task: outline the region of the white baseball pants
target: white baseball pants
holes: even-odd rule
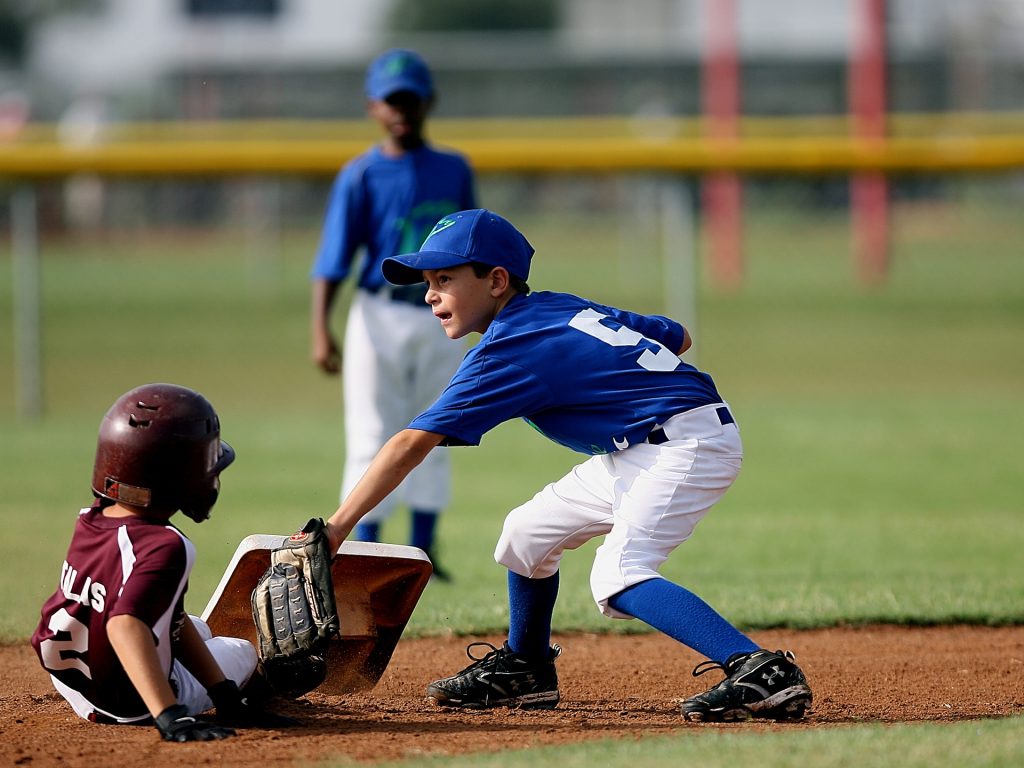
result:
[[[189,616],[226,678],[232,680],[241,688],[247,684],[256,668],[258,659],[256,650],[252,643],[246,640],[232,637],[214,637],[208,625],[201,619],[195,616]],[[173,660],[170,678],[178,688],[177,701],[186,707],[190,715],[196,715],[212,708],[213,704],[205,688],[178,660]]]
[[[384,443],[430,406],[449,382],[467,350],[462,343],[449,339],[428,307],[393,301],[384,293],[374,295],[359,289],[353,298],[345,331],[343,372],[346,454],[341,494],[342,501],[358,481]],[[449,505],[451,493],[450,460],[447,450],[433,450],[399,487],[363,518],[363,522],[380,522],[387,518],[401,501],[413,508],[440,511]]]
[[[722,424],[716,410],[724,404],[700,407],[675,416],[662,425],[669,440],[661,445],[642,443],[617,452],[591,457],[508,514],[494,554],[495,560],[521,576],[542,579],[556,573],[564,550],[575,549],[596,536],[606,535],[596,553],[590,579],[593,597],[604,616],[630,618],[608,607],[607,600],[632,585],[658,576],[658,570],[673,550],[690,537],[696,525],[732,484],[742,464],[742,444],[736,424]]]
[[[254,646],[247,640],[229,637],[214,637],[208,625],[197,616],[189,616],[226,678],[233,680],[240,688],[247,683],[256,669],[258,658]],[[213,704],[205,688],[178,660],[173,659],[169,678],[177,690],[177,702],[187,708],[190,715],[196,715],[212,708]],[[50,676],[54,687],[68,702],[80,717],[88,720],[96,710],[92,704],[77,691],[63,684],[57,678]],[[148,715],[138,718],[114,718],[108,715],[110,719],[127,724],[147,719]]]

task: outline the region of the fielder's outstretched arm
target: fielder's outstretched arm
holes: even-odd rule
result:
[[[444,435],[415,429],[405,429],[393,436],[378,452],[362,477],[337,510],[326,522],[332,553],[336,551],[362,517],[370,511],[398,486],[413,469],[421,463],[428,453],[444,439]]]

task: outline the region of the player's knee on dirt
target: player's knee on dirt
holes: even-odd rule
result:
[[[563,549],[544,540],[537,534],[537,522],[534,512],[527,504],[510,512],[506,518],[494,554],[494,559],[500,564],[516,573],[529,578],[545,578],[555,573],[558,569]]]

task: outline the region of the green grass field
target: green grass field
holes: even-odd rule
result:
[[[854,280],[845,214],[757,209],[747,219],[748,274],[740,290],[727,294],[701,280],[697,346],[700,367],[710,371],[740,420],[747,456],[739,482],[668,562],[664,574],[692,588],[742,627],[809,626],[880,621],[916,624],[949,622],[1024,623],[1022,576],[1024,472],[1024,226],[1018,206],[967,200],[944,206],[902,206],[894,214],[893,270],[885,284],[869,289]],[[238,541],[252,532],[288,533],[312,515],[328,516],[336,506],[342,454],[340,387],[308,364],[308,264],[316,235],[288,233],[273,282],[255,280],[241,240],[230,233],[81,243],[44,242],[46,417],[38,424],[19,421],[14,409],[11,332],[0,334],[0,532],[0,640],[19,643],[32,631],[42,600],[54,589],[77,508],[87,503],[96,426],[114,397],[138,383],[165,379],[201,390],[221,412],[224,434],[239,452],[210,523],[179,522],[200,551],[187,606],[200,613]],[[455,502],[441,523],[442,560],[457,575],[454,584],[429,586],[411,621],[408,634],[470,633],[505,629],[504,572],[490,558],[505,513],[580,459],[516,422],[495,430],[478,449],[454,449]],[[588,219],[534,216],[516,220],[539,249],[531,282],[535,289],[567,290],[642,311],[663,311],[659,256],[644,252],[622,254],[619,224],[597,213]],[[588,594],[589,548],[565,557],[556,630],[640,631],[636,622],[611,622],[598,615]],[[961,725],[942,733],[981,733],[998,743],[980,764],[1015,765],[1023,752],[1018,729],[998,724]],[[835,766],[865,738],[859,728],[831,736],[816,733],[763,736],[792,743],[793,753],[819,756],[819,740],[831,740]],[[928,754],[946,755],[943,738],[918,726],[883,731],[901,753],[922,742],[940,745],[912,765],[932,764]],[[669,764],[661,741],[618,745],[611,763]],[[0,317],[11,317],[10,260],[6,248],[0,257]],[[727,735],[736,762],[755,755],[761,735]],[[405,515],[398,515],[384,530],[390,541],[405,542]],[[597,756],[592,747],[560,752],[567,766]],[[702,764],[718,764],[701,755],[703,737],[689,747]]]
[[[598,740],[571,748],[548,747],[486,755],[442,756],[382,764],[381,768],[530,768],[552,764],[564,768],[587,768],[596,764],[608,768],[675,768],[683,764],[709,768],[731,768],[742,765],[756,765],[771,768],[846,768],[853,765],[864,768],[898,765],[902,768],[934,768],[938,766],[985,766],[989,768],[1016,768],[1024,757],[1024,734],[1019,717],[998,721],[896,726],[885,729],[867,726],[812,731],[760,733],[713,730],[635,740]],[[355,763],[335,762],[330,765],[351,765]]]

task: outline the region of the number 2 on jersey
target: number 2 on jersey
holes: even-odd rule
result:
[[[657,348],[657,353],[646,348],[635,361],[643,368],[650,371],[673,371],[681,364],[678,356],[658,342],[624,326],[613,329],[599,322],[608,316],[590,308],[579,311],[569,322],[569,326],[614,347],[637,346],[645,341]]]
[[[91,671],[81,656],[88,650],[89,629],[87,625],[70,615],[67,610],[62,608],[51,617],[48,626],[54,636],[43,641],[40,647],[44,667],[51,672],[67,669],[79,669],[87,678],[91,679]]]

